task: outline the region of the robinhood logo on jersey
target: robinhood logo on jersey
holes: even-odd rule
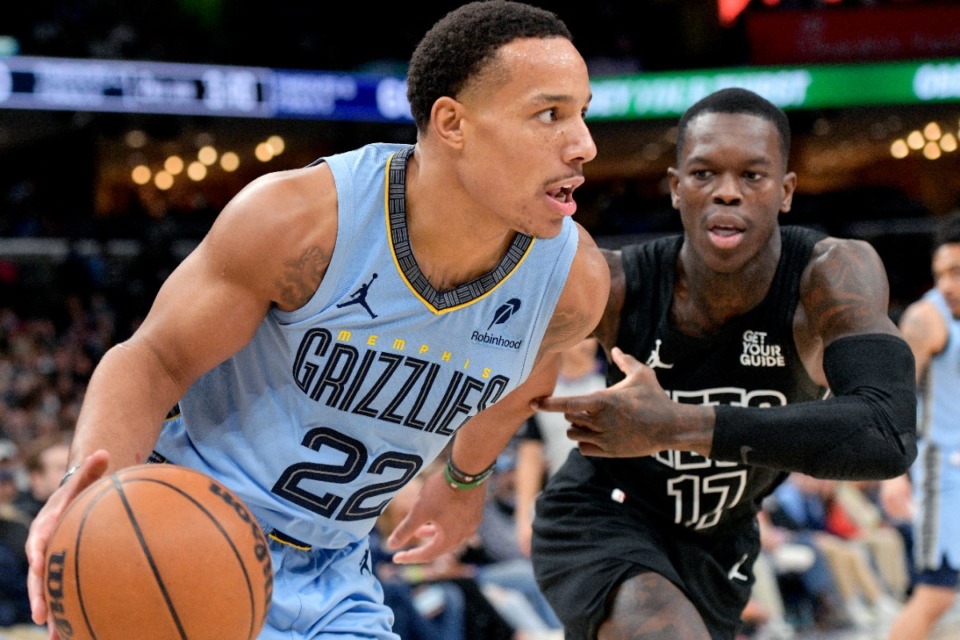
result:
[[[743,351],[740,357],[740,362],[743,366],[754,367],[782,367],[786,366],[781,346],[776,344],[769,344],[765,341],[768,333],[748,330],[743,333]]]
[[[501,325],[507,323],[519,309],[521,305],[521,301],[516,298],[512,298],[499,307],[493,318],[485,331],[473,330],[470,340],[487,345],[513,350],[519,350],[522,345],[523,339],[496,333],[491,333],[491,330],[497,325]]]

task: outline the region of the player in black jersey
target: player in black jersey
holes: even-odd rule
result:
[[[911,353],[888,314],[888,285],[879,255],[865,242],[832,238],[802,227],[779,227],[779,214],[789,212],[797,178],[787,167],[791,137],[787,117],[779,108],[750,91],[727,88],[694,104],[678,122],[677,166],[669,171],[672,203],[681,215],[684,233],[609,253],[611,297],[596,333],[612,361],[608,389],[584,396],[544,398],[539,409],[564,412],[573,425],[568,433],[579,444],[536,503],[532,554],[539,583],[566,627],[566,639],[667,638],[674,640],[733,639],[754,580],[751,568],[760,548],[756,516],[762,499],[792,471],[836,479],[889,478],[904,472],[916,456],[914,363]]]

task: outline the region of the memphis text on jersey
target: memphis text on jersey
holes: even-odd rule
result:
[[[495,374],[490,368],[472,364],[469,360],[454,363],[452,351],[432,353],[429,345],[408,345],[403,339],[383,339],[375,335],[368,336],[359,348],[351,344],[352,332],[345,330],[339,332],[335,340],[331,331],[323,328],[312,328],[305,333],[298,348],[293,366],[293,375],[300,390],[312,400],[325,402],[328,407],[423,431],[449,436],[473,414],[495,403],[509,386],[510,378]],[[375,348],[384,342],[390,350]]]

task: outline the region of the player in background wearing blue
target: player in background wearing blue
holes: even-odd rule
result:
[[[744,89],[726,89],[707,96],[690,107],[678,123],[677,166],[669,171],[672,204],[679,212],[684,232],[610,253],[612,292],[596,335],[611,358],[609,388],[586,395],[543,399],[541,409],[565,412],[578,447],[549,482],[536,504],[531,558],[542,590],[565,625],[567,640],[637,638],[733,640],[754,582],[752,566],[761,548],[757,515],[762,500],[793,470],[824,478],[877,479],[902,475],[916,456],[916,387],[911,353],[888,314],[888,283],[879,257],[867,242],[831,238],[809,229],[779,225],[779,216],[790,211],[798,176],[788,169],[791,136],[787,116],[769,101]]]
[[[882,504],[889,515],[913,521],[914,564],[916,575],[910,597],[890,628],[889,640],[925,638],[954,603],[960,570],[960,430],[960,212],[943,219],[935,240],[931,266],[936,286],[906,308],[900,320],[900,328],[914,355],[921,392],[919,420],[919,455],[909,474],[884,482],[881,486]]]
[[[576,344],[597,325],[608,289],[609,269],[590,236],[575,222],[573,192],[583,181],[583,167],[597,152],[584,118],[592,95],[586,66],[563,22],[553,14],[522,3],[496,1],[465,4],[439,21],[421,40],[410,61],[407,92],[418,131],[416,145],[374,144],[255,180],[227,205],[204,239],[165,282],[140,329],[105,355],[93,375],[77,425],[67,479],[34,522],[27,545],[33,620],[44,624],[50,613],[43,595],[44,552],[59,515],[75,495],[104,473],[151,459],[190,466],[216,477],[242,497],[268,535],[275,573],[273,598],[261,639],[396,638],[379,583],[370,572],[368,534],[388,501],[457,435],[445,471],[429,476],[412,511],[389,540],[398,549],[417,533],[431,533],[422,545],[397,553],[397,561],[420,562],[452,549],[474,531],[481,515],[485,491],[476,489],[519,424],[532,414],[531,399],[551,391],[559,352]],[[180,413],[163,424],[175,404]]]

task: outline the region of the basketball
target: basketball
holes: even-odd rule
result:
[[[245,505],[228,489],[202,472],[170,464],[148,464],[127,468],[100,479],[80,493],[62,515],[47,549],[45,584],[48,605],[60,638],[110,640],[151,639],[230,640],[255,638],[263,626],[272,591],[272,566],[265,536]]]

